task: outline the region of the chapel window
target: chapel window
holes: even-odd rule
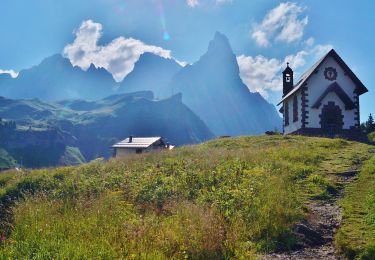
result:
[[[295,95],[293,99],[293,122],[299,121],[298,120],[298,102],[297,95]]]

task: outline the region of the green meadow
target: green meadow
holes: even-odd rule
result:
[[[338,139],[313,138],[277,135],[273,136],[226,138],[214,140],[200,145],[182,147],[171,151],[131,156],[106,162],[99,160],[80,166],[16,172],[10,171],[0,174],[0,254],[3,258],[36,259],[128,258],[133,259],[204,259],[255,258],[258,254],[293,248],[296,241],[290,228],[309,214],[306,204],[312,200],[327,200],[344,187],[344,197],[339,201],[343,208],[343,224],[337,234],[335,243],[339,249],[349,257],[360,257],[370,259],[375,256],[374,248],[375,228],[375,157],[371,158],[374,146]],[[364,164],[363,168],[347,188],[338,181],[338,175]]]

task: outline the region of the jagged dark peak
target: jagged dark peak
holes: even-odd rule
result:
[[[105,71],[109,73],[105,68],[98,66],[97,66],[94,64],[92,62],[87,70],[88,71]]]
[[[96,71],[98,68],[92,63],[91,63],[87,71]]]
[[[207,52],[201,56],[199,60],[190,67],[188,66],[184,67],[183,71],[186,71],[193,70],[202,71],[203,69],[207,73],[213,73],[218,76],[213,76],[216,78],[225,78],[229,75],[232,80],[234,76],[235,77],[239,77],[239,70],[236,57],[232,50],[231,46],[227,37],[223,34],[219,32],[216,32],[214,38],[210,41]],[[196,73],[202,73],[198,72]]]
[[[227,37],[223,34],[219,32],[216,32],[213,39],[210,41],[208,49],[208,53],[212,52],[216,53],[217,52],[228,52],[233,53],[231,46]]]
[[[139,59],[138,61],[148,60],[152,59],[150,60],[156,60],[165,59],[165,58],[150,52],[146,52],[142,54],[141,54]]]
[[[0,76],[0,81],[4,80],[8,80],[12,79],[12,76],[8,73],[1,73]]]
[[[47,65],[63,63],[63,64],[67,64],[71,65],[70,60],[66,58],[65,58],[60,54],[55,54],[46,58],[41,61],[40,65]]]
[[[43,59],[40,63],[29,68],[23,69],[20,71],[18,77],[15,79],[22,79],[25,75],[31,75],[36,72],[39,73],[40,70],[50,70],[53,68],[58,68],[56,67],[64,68],[68,68],[72,67],[72,64],[71,64],[69,59],[65,58],[60,54],[55,54],[53,55]]]
[[[92,63],[91,64],[87,71],[88,72],[104,74],[104,75],[109,76],[112,78],[112,74],[106,70],[106,69],[102,67],[98,67]]]
[[[163,100],[166,100],[177,103],[182,103],[182,93],[178,92],[180,93],[175,94],[170,97],[166,99]]]
[[[162,57],[153,53],[147,52],[146,52],[142,54],[137,62],[136,62],[135,66],[145,64],[156,63],[160,64],[161,62],[164,63],[174,64],[175,65],[180,66],[174,59]]]
[[[214,66],[216,68],[220,67],[224,67],[228,69],[229,66],[232,66],[236,71],[238,68],[236,57],[232,49],[228,39],[225,35],[219,32],[216,32],[213,39],[210,41],[207,52],[202,56],[199,61],[198,61],[193,65],[197,65],[205,67],[210,67]],[[224,69],[222,73],[228,73]],[[237,74],[240,72],[236,72],[233,74]]]

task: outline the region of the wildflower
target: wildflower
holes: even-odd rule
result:
[[[0,241],[3,242],[6,240],[6,237],[4,233],[3,233],[0,238]]]

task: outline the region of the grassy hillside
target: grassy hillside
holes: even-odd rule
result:
[[[350,258],[357,256],[363,259],[375,259],[375,155],[366,163],[361,172],[357,181],[353,183],[347,188],[345,197],[341,201],[341,205],[343,208],[343,224],[336,236],[336,244],[341,251]]]
[[[336,139],[272,136],[219,139],[200,145],[183,147],[173,151],[128,157],[122,160],[112,160],[106,163],[96,161],[86,165],[53,169],[35,170],[31,172],[10,172],[0,175],[0,210],[2,241],[0,247],[0,255],[11,258],[220,258],[252,258],[259,252],[265,252],[292,247],[296,241],[291,232],[291,226],[307,216],[306,201],[328,198],[338,190],[337,175],[368,159],[372,146]]]

